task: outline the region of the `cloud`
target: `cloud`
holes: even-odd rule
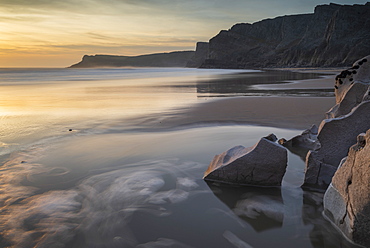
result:
[[[193,49],[197,41],[207,41],[223,29],[229,29],[234,23],[247,22],[252,23],[267,18],[271,18],[281,15],[313,12],[315,5],[328,2],[320,0],[285,0],[279,1],[271,0],[148,0],[29,0],[0,0],[0,22],[2,34],[0,42],[1,53],[16,53],[45,54],[49,52],[62,53],[64,48],[64,53],[86,54],[105,53],[134,55],[153,52]],[[337,0],[337,3],[353,5],[354,1]],[[366,4],[366,0],[356,2]]]

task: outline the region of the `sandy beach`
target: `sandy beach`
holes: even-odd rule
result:
[[[258,96],[223,98],[209,98],[197,104],[177,109],[167,115],[165,114],[159,119],[157,115],[149,116],[141,123],[145,128],[172,128],[190,125],[225,124],[245,124],[293,129],[308,129],[312,124],[319,125],[325,117],[325,113],[335,104],[335,97],[289,96],[280,96]],[[298,80],[287,83],[254,85],[253,88],[268,90],[316,89],[317,90],[332,90],[335,76],[340,70],[311,70],[308,72],[325,73],[331,74],[317,79]]]
[[[250,187],[235,189],[209,184],[203,180],[204,173],[213,157],[237,145],[252,146],[262,137],[273,133],[279,138],[292,138],[314,124],[319,125],[328,110],[334,105],[333,89],[334,75],[303,74],[271,71],[244,71],[180,69],[136,69],[51,70],[3,70],[9,80],[1,83],[0,108],[2,126],[0,137],[2,166],[0,208],[0,247],[27,247],[31,246],[49,247],[56,242],[61,247],[216,247],[235,248],[235,243],[245,247],[323,247],[327,241],[335,247],[349,247],[344,239],[322,216],[321,203],[311,199],[300,187],[303,182],[305,165],[301,157],[289,152],[287,170],[280,190],[266,190]]]

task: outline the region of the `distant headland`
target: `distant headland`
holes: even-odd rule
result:
[[[370,50],[370,1],[363,5],[342,5],[330,3],[329,5],[319,5],[315,7],[314,13],[309,14],[289,15],[263,20],[252,24],[246,23],[235,24],[228,30],[223,30],[207,42],[197,42],[196,51],[183,51],[135,56],[118,56],[106,55],[84,56],[81,62],[74,64],[69,68],[141,66],[146,67],[183,67],[206,68],[231,68],[235,69],[252,68],[297,67],[343,67],[351,65],[356,59],[368,55]]]

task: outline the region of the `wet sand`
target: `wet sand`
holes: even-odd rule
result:
[[[206,98],[204,101],[197,104],[171,111],[168,115],[164,114],[160,120],[157,116],[148,116],[142,123],[145,128],[173,128],[190,125],[227,124],[245,124],[293,129],[307,129],[313,124],[319,125],[325,117],[325,113],[335,104],[335,97],[322,97],[302,96],[298,97],[292,96],[262,96]],[[285,90],[300,89],[325,90],[330,91],[333,87],[335,75],[339,70],[323,71],[318,70],[319,73],[331,73],[318,79],[298,80],[287,83],[256,85],[252,88],[260,88],[264,90]]]
[[[80,80],[61,84],[50,79],[43,88],[38,83],[28,88],[19,80],[21,86],[2,91],[2,98],[11,103],[23,103],[22,108],[3,104],[0,112],[13,114],[20,125],[6,131],[21,130],[17,135],[8,135],[9,141],[6,162],[2,165],[0,205],[0,247],[49,247],[54,245],[62,247],[256,247],[327,247],[351,247],[346,241],[322,216],[322,196],[305,192],[300,188],[304,175],[304,163],[299,156],[289,152],[288,165],[281,190],[274,191],[247,187],[238,189],[206,184],[202,177],[214,155],[222,152],[236,145],[251,146],[262,137],[270,133],[289,139],[312,124],[317,124],[324,118],[324,114],[334,103],[333,96],[318,97],[321,90],[332,90],[330,79],[324,87],[322,79],[299,81],[300,74],[293,79],[286,79],[284,74],[277,80],[275,71],[259,75],[253,72],[242,76],[238,75],[196,77],[176,83],[163,77],[141,87],[133,87],[130,80],[84,81]],[[283,90],[271,93],[269,89],[285,80],[299,80],[292,84],[279,84],[286,88],[311,82],[323,87],[309,86],[313,91],[309,94],[292,94]],[[110,75],[113,71],[83,70],[77,72],[100,77]],[[261,93],[253,91],[256,82],[269,84],[270,88]],[[153,73],[148,71],[147,76],[151,80]],[[32,135],[27,143],[23,140]],[[71,77],[69,70],[65,76]]]
[[[307,97],[239,97],[237,98],[216,100],[200,104],[192,108],[188,108],[181,110],[176,114],[172,114],[156,124],[160,126],[165,126],[174,127],[183,125],[202,124],[212,123],[227,124],[246,124],[266,126],[294,129],[304,129],[308,128],[313,124],[319,125],[321,121],[325,118],[325,114],[335,102],[333,98]],[[155,124],[154,121],[146,123],[150,125]]]

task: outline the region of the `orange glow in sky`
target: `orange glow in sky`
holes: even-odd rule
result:
[[[197,41],[207,41],[215,35],[222,29],[228,29],[234,24],[239,22],[253,22],[263,19],[288,14],[313,12],[314,6],[318,4],[327,4],[328,2],[317,0],[307,1],[285,0],[281,1],[269,0],[191,0],[187,1],[173,0],[73,0],[56,1],[32,0],[0,0],[0,67],[66,67],[79,61],[84,54],[100,54],[133,55],[184,50],[194,50]],[[366,3],[366,1],[336,1],[340,3]]]

